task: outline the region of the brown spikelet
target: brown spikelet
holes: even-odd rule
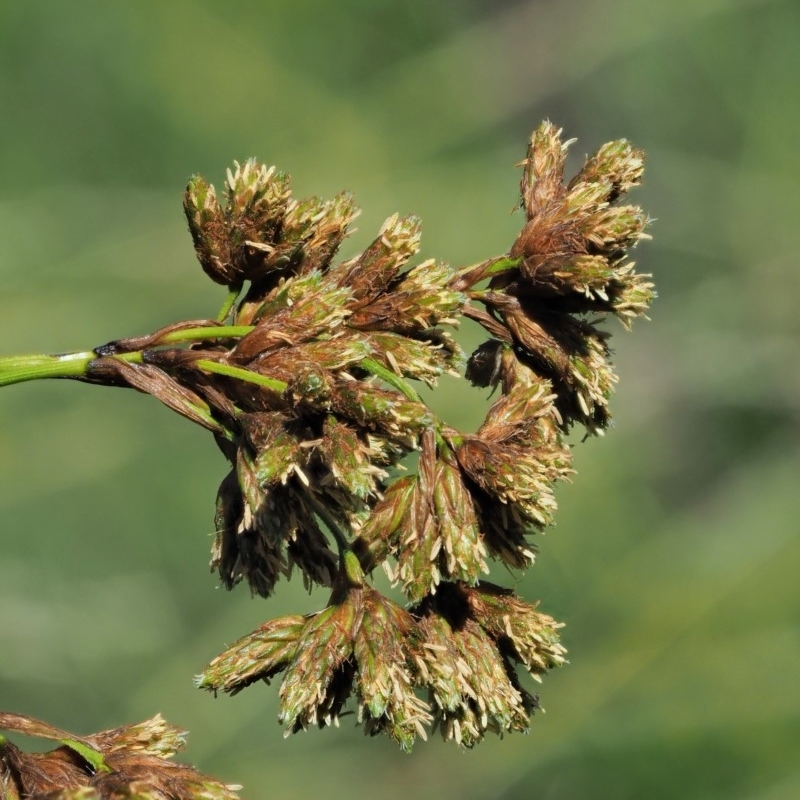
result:
[[[152,800],[236,800],[239,786],[223,784],[171,759],[185,744],[185,733],[166,723],[160,715],[138,724],[125,726],[83,737],[76,736],[35,719],[15,714],[0,713],[0,730],[41,737],[62,742],[59,747],[44,753],[26,753],[0,735],[0,799],[5,800],[42,800],[55,797],[73,800],[117,800],[121,797],[134,797]]]

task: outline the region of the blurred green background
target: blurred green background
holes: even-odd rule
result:
[[[539,562],[516,588],[563,622],[572,664],[546,678],[532,731],[463,753],[434,739],[405,757],[387,740],[367,740],[345,720],[340,731],[312,732],[284,741],[276,721],[275,686],[216,700],[193,689],[191,677],[221,648],[271,615],[318,608],[326,599],[285,583],[268,603],[219,589],[207,569],[215,489],[226,468],[210,437],[139,394],[62,382],[25,384],[0,391],[0,706],[85,733],[161,713],[193,732],[187,757],[205,770],[244,785],[246,797],[527,798],[791,800],[800,796],[800,541],[800,428],[800,272],[795,254],[800,204],[800,7],[795,0],[604,0],[383,2],[310,0],[137,2],[1,0],[0,13],[0,354],[83,349],[180,319],[212,315],[223,299],[195,262],[180,207],[187,176],[199,170],[219,186],[230,161],[254,155],[292,173],[298,195],[353,190],[364,212],[344,253],[356,252],[393,211],[420,213],[424,221],[423,253],[462,266],[506,250],[523,218],[511,214],[528,134],[546,116],[577,138],[572,165],[607,139],[625,136],[649,152],[645,185],[633,196],[657,221],[636,254],[642,270],[654,273],[660,294],[650,321],[614,338],[621,384],[614,405],[616,427],[604,439],[575,444],[577,478],[560,490],[559,525],[542,540]],[[474,425],[486,400],[453,380],[444,387],[438,406],[455,424]]]

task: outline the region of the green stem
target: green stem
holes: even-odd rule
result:
[[[491,277],[498,274],[516,269],[520,264],[522,260],[520,257],[514,258],[503,256],[494,260],[494,263],[486,270],[485,277]]]
[[[357,556],[351,549],[340,552],[341,565],[349,582],[352,587],[360,587],[364,585],[365,577],[363,569]]]
[[[258,385],[272,390],[277,393],[283,393],[286,389],[288,384],[282,381],[264,376],[247,369],[236,367],[205,359],[200,359],[193,364],[203,370],[208,372],[222,375]]]
[[[0,358],[0,387],[33,380],[53,378],[79,379],[86,376],[89,364],[99,357],[92,351],[51,356],[39,355],[15,356]],[[118,355],[114,357],[131,362],[141,362],[143,355],[139,352]]]
[[[183,330],[178,330],[164,335],[157,346],[169,344],[189,343],[195,341],[202,341],[212,339],[241,338],[252,332],[255,326],[211,326],[205,327],[188,328]]]
[[[89,364],[99,356],[95,351],[85,351],[54,355],[39,354],[18,356],[0,357],[0,387],[33,380],[53,378],[79,379],[85,377]],[[213,339],[243,338],[253,330],[253,326],[213,326],[209,327],[198,327],[175,331],[164,335],[157,346],[178,344]],[[119,353],[112,356],[130,362],[141,363],[144,351],[138,350],[125,353]],[[284,384],[281,389],[271,385],[279,392],[286,388]]]
[[[102,772],[109,773],[112,771],[106,763],[102,753],[75,739],[62,739],[62,743],[72,749],[84,759],[92,768],[96,772]]]
[[[367,358],[360,361],[359,366],[368,372],[384,381],[402,393],[409,400],[423,404],[433,413],[431,409],[414,388],[408,384],[405,380],[376,361]],[[434,431],[436,441],[441,448],[449,449],[447,442],[442,433],[444,422],[434,415],[435,422]]]
[[[219,323],[224,322],[228,317],[241,291],[242,285],[231,287],[225,300],[216,318]]]
[[[60,356],[37,355],[15,356],[0,358],[0,386],[9,385],[26,381],[47,378],[76,378],[85,375],[87,365],[96,355],[91,351],[81,353],[73,353]]]
[[[521,262],[521,257],[514,258],[504,255],[465,267],[454,272],[449,282],[451,286],[457,286],[461,291],[465,291],[485,280],[499,274],[518,268]],[[462,286],[462,280],[466,282]]]
[[[365,358],[358,362],[359,366],[371,374],[379,378],[401,392],[406,398],[415,402],[424,403],[420,395],[404,379],[377,362],[369,358]]]

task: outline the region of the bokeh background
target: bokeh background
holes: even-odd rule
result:
[[[275,686],[216,700],[193,689],[192,678],[217,651],[270,616],[318,608],[326,599],[285,583],[270,602],[251,599],[243,586],[227,594],[207,572],[214,494],[226,467],[208,435],[139,394],[64,382],[25,384],[0,391],[0,706],[86,733],[157,713],[192,731],[187,757],[205,770],[244,785],[247,798],[363,797],[708,800],[790,800],[800,796],[800,545],[797,534],[800,515],[800,271],[796,258],[800,195],[800,6],[793,0],[438,0],[434,2],[254,0],[142,2],[3,0],[0,4],[0,354],[83,349],[180,319],[212,315],[222,299],[195,262],[180,207],[187,176],[199,170],[219,186],[230,161],[254,155],[292,173],[298,195],[354,190],[364,213],[344,253],[357,252],[393,211],[420,213],[424,221],[423,253],[462,266],[506,250],[522,220],[511,211],[528,134],[546,116],[577,138],[572,165],[607,139],[625,136],[649,152],[645,184],[634,196],[654,216],[653,241],[637,248],[639,267],[654,274],[660,294],[649,321],[614,339],[621,382],[614,404],[616,427],[603,439],[575,443],[576,480],[561,489],[559,523],[542,541],[538,563],[524,579],[495,574],[563,621],[572,664],[545,679],[533,730],[462,753],[436,739],[404,756],[387,740],[367,740],[345,720],[340,731],[313,731],[285,741],[276,722]],[[444,386],[437,407],[457,425],[474,425],[487,399],[454,381]]]

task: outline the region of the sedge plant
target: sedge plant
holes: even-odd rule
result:
[[[229,169],[222,198],[200,175],[190,179],[183,205],[198,261],[208,277],[228,290],[220,312],[213,317],[176,322],[145,336],[118,339],[83,353],[0,358],[0,386],[51,377],[130,388],[150,395],[211,433],[229,466],[216,498],[211,567],[228,590],[243,582],[255,596],[267,598],[292,576],[329,589],[327,605],[316,613],[283,615],[244,635],[206,666],[196,681],[202,690],[235,694],[255,684],[279,681],[279,719],[288,733],[334,724],[348,706],[368,734],[387,734],[406,750],[431,730],[467,748],[491,734],[527,730],[540,701],[523,682],[524,671],[535,679],[566,661],[557,621],[527,600],[485,578],[494,563],[522,571],[534,563],[533,535],[551,525],[556,508],[554,486],[572,474],[568,433],[575,427],[600,435],[610,424],[609,400],[616,383],[605,320],[614,315],[625,327],[645,313],[654,295],[649,276],[637,273],[628,251],[647,235],[648,216],[624,197],[643,178],[644,154],[622,139],[601,146],[568,182],[563,178],[568,141],[547,121],[533,133],[521,168],[522,229],[504,254],[457,270],[437,260],[413,261],[420,248],[420,219],[392,215],[364,251],[345,261],[336,254],[358,211],[348,192],[329,199],[292,197],[289,176],[252,160]],[[0,798],[229,797],[236,790],[168,760],[180,744],[181,734],[160,719],[80,738],[19,715],[0,714],[0,729],[49,735],[61,744],[49,754],[27,755],[0,737]],[[444,375],[463,375],[474,385],[492,388],[485,419],[476,432],[457,430],[431,410],[417,390]],[[452,331],[464,317],[483,327],[487,338],[472,354],[463,353]],[[372,574],[381,567],[406,598],[399,604],[376,588]],[[401,471],[402,462],[413,451],[419,455],[415,474]]]

